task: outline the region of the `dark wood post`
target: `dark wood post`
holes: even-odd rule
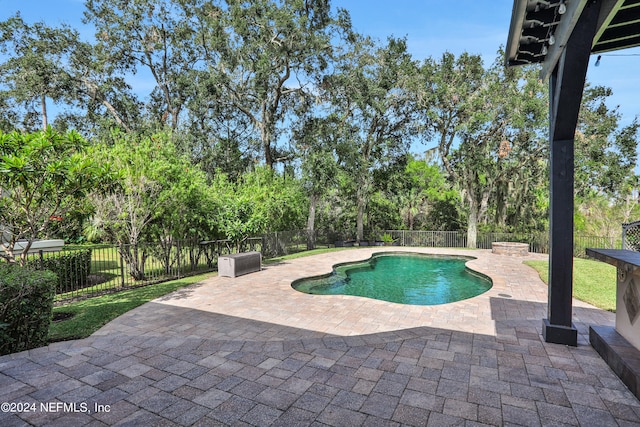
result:
[[[574,139],[592,44],[595,35],[600,7],[600,2],[589,2],[585,7],[550,78],[550,234],[548,318],[543,320],[543,335],[546,342],[577,346],[577,330],[572,323],[573,242],[574,186]]]

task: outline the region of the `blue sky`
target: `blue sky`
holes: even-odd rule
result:
[[[488,66],[495,60],[497,50],[506,44],[513,0],[457,0],[441,1],[429,0],[332,0],[332,6],[344,8],[350,11],[353,24],[357,31],[385,41],[388,36],[407,37],[409,50],[417,60],[432,57],[437,58],[446,50],[457,55],[465,51],[481,55]],[[628,124],[636,115],[640,117],[640,80],[637,76],[640,69],[640,47],[603,55],[600,66],[594,67],[596,56],[592,57],[587,77],[591,83],[612,87],[614,94],[610,101],[610,107],[620,106],[623,117],[623,124]],[[0,0],[0,20],[5,20],[18,10],[27,22],[43,21],[52,26],[66,23],[78,29],[84,38],[90,39],[93,34],[90,28],[83,27],[81,21],[85,0]],[[141,93],[145,85],[144,81],[131,81]]]

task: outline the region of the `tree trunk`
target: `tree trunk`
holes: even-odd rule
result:
[[[41,96],[41,102],[42,118],[43,130],[46,131],[48,124],[47,110],[46,101],[46,97],[43,93]]]
[[[146,258],[144,251],[143,250],[141,255],[137,245],[129,245],[131,244],[123,246],[121,254],[128,266],[129,273],[133,279],[137,281],[145,279],[144,269],[144,265]]]
[[[364,221],[364,212],[365,204],[364,197],[360,194],[358,194],[357,199],[357,215],[356,222],[357,234],[356,238],[359,243],[363,239],[364,229],[363,219]]]
[[[315,220],[317,200],[317,194],[311,194],[309,201],[309,208],[307,226],[307,249],[310,250],[315,249]]]
[[[467,248],[477,248],[477,235],[478,213],[478,205],[474,198],[469,197],[470,205],[468,221],[467,238]]]
[[[93,98],[99,98],[101,102],[116,121],[117,124],[123,128],[127,132],[131,132],[131,129],[124,122],[114,106],[106,99],[104,95],[99,92],[98,87],[95,83],[86,78],[82,78],[81,81],[86,89],[86,93]]]
[[[408,226],[411,231],[414,229],[414,221],[413,208],[414,208],[413,204],[413,200],[410,194],[409,207],[408,205],[407,218]]]
[[[482,191],[482,196],[480,204],[477,208],[478,213],[476,219],[478,224],[479,222],[486,223],[487,221],[487,216],[488,204],[489,198],[492,192],[489,188]]]
[[[261,141],[266,165],[267,165],[270,170],[273,170],[273,160],[271,150],[271,144],[274,133],[274,129],[275,123],[272,123],[272,109],[268,104],[267,100],[263,100],[261,104],[261,120],[259,121],[254,118],[254,122],[259,125]]]
[[[501,183],[496,186],[496,192],[495,201],[496,205],[494,223],[499,226],[503,228],[506,224],[507,215],[508,207],[508,189],[506,192],[504,188],[504,183]]]
[[[130,127],[126,125],[118,113],[113,105],[106,100],[102,99],[102,103],[107,109],[112,116],[116,121],[117,124],[121,126],[125,131],[129,133],[131,131]]]
[[[273,160],[271,150],[271,133],[266,129],[266,125],[262,125],[261,136],[264,156],[266,165],[272,170],[273,168]]]

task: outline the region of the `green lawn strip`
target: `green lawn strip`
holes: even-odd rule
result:
[[[574,276],[573,293],[574,297],[604,310],[615,312],[616,296],[616,268],[608,264],[598,261],[576,258],[574,258]],[[537,270],[542,280],[548,284],[548,261],[525,261],[526,264]]]
[[[49,342],[83,338],[87,337],[104,325],[117,317],[147,302],[181,288],[204,280],[215,275],[217,273],[208,273],[165,282],[92,298],[53,308],[54,314],[69,313],[74,315],[69,319],[51,323],[49,330]]]

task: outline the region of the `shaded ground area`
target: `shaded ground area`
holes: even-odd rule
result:
[[[588,324],[613,324],[613,315],[577,302],[573,315],[580,332],[578,348],[544,343],[539,333],[546,308],[546,289],[533,270],[521,264],[522,259],[490,254],[486,251],[446,251],[477,256],[469,265],[493,278],[495,287],[478,298],[441,306],[411,307],[360,298],[301,294],[289,288],[292,279],[329,270],[336,260],[361,259],[376,250],[359,250],[295,260],[235,279],[215,278],[147,304],[115,320],[88,339],[64,343],[0,358],[0,402],[37,403],[35,412],[0,412],[0,425],[221,425],[346,426],[369,425],[539,425],[640,426],[640,404],[586,341]],[[50,406],[58,411],[43,411],[40,403],[55,402],[77,403],[76,408]]]

